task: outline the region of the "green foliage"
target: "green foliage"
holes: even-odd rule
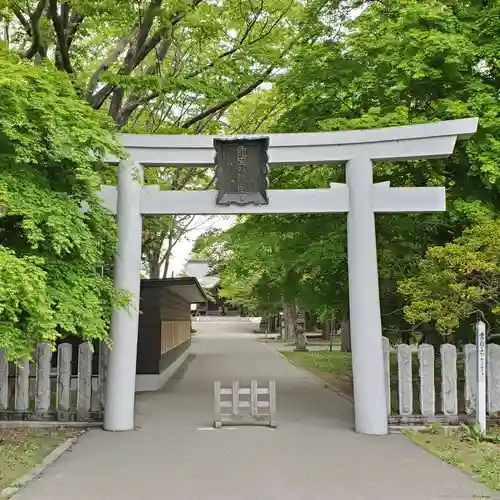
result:
[[[419,264],[416,274],[402,281],[399,286],[399,291],[408,298],[409,302],[405,309],[406,318],[413,324],[426,323],[434,324],[442,334],[449,334],[458,329],[461,323],[466,320],[471,323],[476,315],[486,316],[493,323],[498,323],[500,310],[500,221],[495,219],[481,222],[466,230],[462,235],[446,245],[429,248],[425,258]]]
[[[500,434],[483,431],[478,423],[469,423],[467,424],[462,424],[461,426],[463,433],[463,438],[464,440],[476,443],[485,442],[496,443],[500,443]]]
[[[497,442],[488,442],[467,438],[467,430],[462,427],[458,428],[443,427],[442,429],[435,429],[439,432],[413,431],[408,430],[403,433],[411,440],[449,464],[458,467],[478,481],[484,483],[493,490],[500,491],[499,473],[500,467],[500,455]],[[474,498],[490,498],[490,495],[478,493]],[[498,435],[498,429],[492,428],[488,433],[493,436]]]
[[[0,36],[7,46],[31,60],[49,62],[62,72],[69,74],[77,93],[95,109],[107,112],[117,128],[126,132],[175,134],[194,133],[218,134],[227,129],[226,118],[233,130],[249,121],[256,130],[260,127],[252,118],[249,108],[256,106],[265,114],[275,115],[280,106],[276,92],[260,90],[261,84],[275,81],[295,56],[297,42],[315,37],[314,18],[310,11],[319,12],[326,6],[339,4],[337,0],[265,0],[258,2],[235,0],[220,2],[201,0],[102,0],[98,2],[87,0],[32,0],[24,2],[0,2]],[[194,225],[188,217],[149,217],[144,220],[145,237],[143,242],[145,274],[155,278],[167,275],[173,247]],[[186,189],[186,181],[199,188],[206,187],[212,179],[205,172],[200,177],[196,168],[176,169],[160,169],[155,180],[165,189]],[[230,107],[245,97],[247,101],[234,111]]]
[[[56,1],[7,2],[0,6],[0,18],[5,24],[5,42],[29,59],[49,59],[59,70],[72,75],[73,82],[79,93],[96,109],[107,108],[118,127],[130,130],[178,133],[192,127],[194,133],[220,126],[217,119],[229,106],[257,88],[262,81],[272,79],[275,71],[285,68],[293,54],[294,42],[311,36],[308,9],[337,2],[330,0],[304,2],[293,0],[265,0],[261,2],[185,0],[140,0],[133,2],[120,0],[92,1],[88,0]]]
[[[283,132],[306,132],[383,127],[478,116],[481,128],[474,137],[458,144],[454,155],[449,159],[377,164],[374,169],[374,182],[390,180],[392,186],[446,185],[448,213],[444,214],[380,214],[376,217],[382,318],[386,334],[398,336],[422,324],[448,334],[466,328],[470,334],[470,316],[479,310],[494,324],[496,315],[496,283],[494,275],[496,245],[493,230],[482,224],[500,211],[499,184],[500,105],[497,98],[500,87],[497,37],[500,30],[498,2],[461,2],[453,0],[403,0],[396,2],[364,2],[364,10],[356,17],[346,15],[347,9],[361,2],[347,2],[344,8],[323,9],[316,25],[320,37],[298,44],[296,56],[275,86],[281,111],[260,131]],[[325,315],[332,311],[342,318],[347,314],[347,278],[344,216],[311,216],[247,217],[242,224],[235,246],[242,247],[243,231],[251,233],[251,241],[232,255],[226,265],[229,283],[234,283],[234,272],[242,273],[248,296],[262,305],[272,296],[274,308],[287,294],[298,299],[300,307]],[[328,182],[343,182],[343,171],[321,167],[314,169],[272,169],[271,186],[275,188],[326,187]],[[466,258],[464,249],[471,252],[478,266],[465,272],[457,262]],[[480,238],[491,239],[491,244],[479,245]],[[260,279],[250,286],[249,274]]]
[[[115,250],[116,231],[113,217],[101,207],[96,193],[101,183],[113,177],[113,170],[106,166],[102,158],[108,152],[121,156],[122,152],[114,139],[107,121],[76,96],[73,86],[65,75],[43,66],[35,66],[4,50],[0,50],[0,205],[3,210],[0,219],[0,347],[7,348],[9,356],[13,358],[30,354],[38,341],[52,341],[68,332],[89,339],[107,339],[110,316],[113,307],[126,303],[126,296],[116,291],[111,280],[102,275],[102,266],[111,260]],[[84,203],[90,209],[84,213],[79,209]]]

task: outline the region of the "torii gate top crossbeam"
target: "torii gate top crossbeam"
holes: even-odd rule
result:
[[[478,124],[478,118],[464,119],[387,128],[333,132],[277,134],[267,134],[270,140],[269,153],[269,165],[296,165],[346,162],[355,157],[365,157],[375,161],[390,161],[444,157],[452,154],[456,140],[468,138],[476,132]],[[222,136],[194,135],[164,135],[122,134],[118,136],[129,155],[129,160],[148,166],[210,166],[214,164],[214,151],[213,140]],[[118,163],[117,157],[110,157],[106,159],[110,163]]]

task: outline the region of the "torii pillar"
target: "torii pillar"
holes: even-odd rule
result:
[[[134,429],[135,409],[135,384],[138,335],[142,245],[142,220],[140,205],[143,177],[143,166],[130,162],[122,162],[118,169],[118,181],[119,189],[115,191],[114,210],[117,214],[118,236],[117,253],[115,259],[115,286],[131,293],[131,302],[128,308],[113,312],[111,324],[112,352],[109,356],[106,385],[106,396],[104,418],[104,430],[125,431]]]
[[[353,381],[355,412],[355,427],[358,432],[369,434],[387,434],[388,430],[387,400],[384,367],[378,273],[373,194],[374,187],[373,182],[372,163],[369,158],[358,158],[347,161],[346,169],[346,178],[349,191],[348,234],[349,317],[350,321]]]
[[[375,212],[437,212],[446,210],[445,187],[390,187],[390,182],[373,183],[373,167],[371,159],[364,157],[356,157],[349,160],[346,165],[346,178],[349,195],[349,204],[347,225],[348,255],[349,311],[351,335],[352,364],[356,431],[364,434],[383,435],[388,433],[388,414],[384,360],[383,355],[381,315],[379,288],[375,220]]]

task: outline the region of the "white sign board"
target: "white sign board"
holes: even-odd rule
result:
[[[478,321],[476,325],[476,337],[477,359],[477,390],[476,413],[476,418],[477,422],[483,431],[486,431],[486,324],[482,321]]]

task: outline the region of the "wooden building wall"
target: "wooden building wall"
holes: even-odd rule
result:
[[[190,346],[191,332],[191,317],[190,304],[167,288],[158,286],[154,283],[142,282],[141,287],[141,314],[139,318],[139,335],[137,365],[137,374],[156,374],[160,373],[180,356]]]
[[[160,347],[160,336],[159,334],[161,325],[158,310],[161,290],[157,287],[145,285],[142,281],[141,288],[140,309],[138,335],[137,370],[138,374],[158,374],[158,359]]]
[[[191,315],[190,304],[174,293],[164,284],[158,285],[158,282],[143,280],[141,286],[138,345],[137,360],[137,374],[159,374],[179,357],[190,346],[191,332]],[[81,338],[73,336],[65,336],[56,343],[69,342],[73,346],[72,369],[72,375],[76,376],[78,369],[78,345],[82,342]],[[95,356],[93,356],[92,371],[94,375],[98,373],[98,362],[99,342],[95,341],[94,346]],[[52,356],[52,365],[54,369],[57,362],[57,356]]]
[[[166,300],[162,301],[160,313],[161,326],[160,347],[160,351],[161,355],[159,364],[160,372],[170,365],[174,361],[189,347],[191,339],[191,315],[190,304],[169,290],[166,295]]]

